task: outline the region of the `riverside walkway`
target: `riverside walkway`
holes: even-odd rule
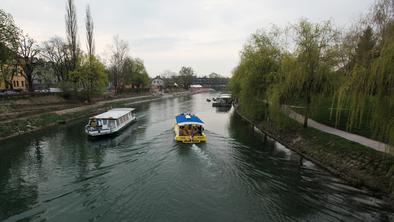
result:
[[[358,135],[337,129],[320,123],[313,120],[309,118],[308,121],[308,126],[330,134],[338,136],[346,139],[360,144],[371,148],[381,152],[389,153],[390,147],[389,145],[378,141],[374,140]],[[287,112],[289,117],[293,119],[302,124],[304,120],[304,116],[296,112],[291,109],[287,109],[286,112]]]

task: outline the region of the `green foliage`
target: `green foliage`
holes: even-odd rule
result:
[[[4,58],[2,57],[8,55],[7,51],[9,51],[7,49],[16,51],[20,31],[18,27],[15,24],[12,16],[1,9],[0,10],[0,61]]]
[[[143,62],[142,60],[138,58],[134,59],[130,57],[126,57],[121,68],[120,72],[118,76],[118,86],[120,91],[124,90],[125,88],[129,88],[133,86],[134,86],[141,87],[139,86],[146,87],[149,83],[149,77]]]
[[[257,119],[261,119],[267,116],[268,108],[268,104],[267,99],[269,90],[276,81],[282,57],[282,54],[279,46],[275,39],[279,34],[273,30],[269,33],[262,31],[253,34],[241,53],[241,60],[239,64],[234,70],[230,85],[233,95],[237,97],[243,111],[248,115]]]
[[[177,79],[177,84],[181,86],[185,89],[189,89],[191,84],[192,84],[193,77],[194,73],[193,69],[191,67],[187,67],[183,66],[179,72],[179,75]]]
[[[369,51],[377,51],[377,56],[370,57],[367,61],[364,56],[362,62],[358,62],[347,77],[338,92],[337,101],[337,106],[340,108],[345,106],[349,106],[349,114],[347,118],[348,125],[348,130],[352,130],[354,127],[358,127],[366,121],[369,121],[369,125],[373,130],[373,137],[390,144],[394,145],[394,94],[393,96],[394,82],[394,23],[388,23],[384,29],[385,31],[380,37],[381,41],[372,49],[364,50],[364,53],[358,53],[364,55]],[[337,121],[341,120],[341,115],[337,111]],[[364,42],[361,38],[360,42]],[[365,104],[372,104],[367,106]]]
[[[93,95],[98,95],[102,93],[104,89],[108,84],[107,76],[104,65],[94,56],[82,55],[79,60],[77,64],[77,68],[73,71],[69,72],[68,75],[69,81],[65,81],[61,82],[60,86],[66,94],[77,95],[81,96],[85,99],[89,101]]]
[[[355,50],[356,55],[355,56],[355,61],[356,63],[365,67],[370,67],[370,65],[374,56],[374,48],[376,44],[376,40],[374,38],[373,34],[374,34],[372,29],[369,25],[364,31],[358,42],[357,46]]]
[[[332,27],[331,22],[326,22],[314,24],[311,23],[306,20],[302,20],[294,27],[296,39],[296,50],[294,54],[296,61],[291,64],[295,67],[285,68],[290,71],[284,76],[284,80],[282,88],[283,99],[287,102],[296,98],[304,98],[306,109],[304,124],[305,128],[307,125],[307,121],[310,115],[310,109],[313,104],[315,104],[314,99],[322,95],[325,95],[333,91],[334,75],[335,75],[334,68],[337,63],[336,55],[337,47],[336,41],[337,33]]]
[[[11,65],[16,63],[16,55],[18,48],[18,44],[20,32],[19,28],[15,24],[12,16],[1,9],[0,10],[0,79],[5,83],[7,88],[12,88],[12,79],[16,71],[15,66]]]

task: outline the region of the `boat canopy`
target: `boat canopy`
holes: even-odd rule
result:
[[[198,117],[196,115],[190,114],[184,113],[186,114],[181,114],[177,116],[176,117],[176,123],[179,125],[186,125],[193,124],[200,125],[204,125],[204,122]]]
[[[134,108],[118,108],[116,109],[112,109],[104,113],[97,115],[93,117],[90,118],[92,119],[118,119],[123,116],[135,110]]]

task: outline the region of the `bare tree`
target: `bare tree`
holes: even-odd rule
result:
[[[115,93],[118,93],[118,87],[120,82],[122,78],[122,72],[125,61],[128,56],[129,48],[129,46],[127,42],[123,40],[119,39],[119,36],[115,36],[113,41],[111,61],[112,82],[115,89]]]
[[[71,56],[71,60],[72,70],[75,70],[77,66],[78,56],[79,58],[79,52],[77,36],[77,28],[78,30],[77,23],[77,18],[75,5],[73,0],[67,0],[66,5],[66,14],[65,18],[66,28],[66,32],[68,44],[69,48],[70,46]]]
[[[22,75],[24,76],[27,82],[27,84],[29,92],[33,92],[33,81],[35,76],[34,69],[37,64],[38,64],[38,60],[37,56],[39,53],[39,48],[35,41],[27,35],[22,35],[20,39],[18,54],[20,58],[20,63],[23,69]]]
[[[71,56],[66,43],[59,37],[54,37],[49,40],[43,43],[40,54],[42,58],[48,62],[53,70],[57,81],[64,81],[68,80],[68,73],[71,69]]]

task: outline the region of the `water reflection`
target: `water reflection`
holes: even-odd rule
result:
[[[232,109],[231,105],[230,107],[214,107],[216,108],[216,112],[228,112]]]
[[[18,140],[20,141],[15,141],[13,149],[6,147],[2,143],[0,151],[0,216],[0,220],[29,209],[37,203],[38,192],[37,181],[40,177],[40,171],[36,172],[31,166],[37,165],[38,171],[42,165],[42,159],[39,141],[35,141],[35,148],[30,152],[25,152],[24,147],[31,145],[31,140]]]

